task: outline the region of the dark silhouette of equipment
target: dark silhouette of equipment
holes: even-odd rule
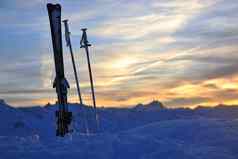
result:
[[[55,4],[48,3],[47,6],[50,24],[52,40],[54,56],[55,68],[56,76],[53,84],[53,88],[56,88],[56,91],[58,99],[58,104],[59,108],[56,112],[57,124],[56,135],[62,137],[66,135],[66,134],[70,132],[69,127],[72,121],[72,113],[68,109],[67,95],[69,84],[65,77],[64,70],[63,52],[62,45],[61,19],[61,8],[60,4]],[[95,94],[94,87],[92,71],[90,62],[89,51],[88,47],[92,45],[88,42],[87,38],[86,27],[82,29],[82,37],[80,43],[80,48],[85,48],[87,59],[91,89],[92,95],[93,105],[95,116],[96,128],[98,132],[99,129],[99,117],[97,111]],[[77,72],[70,37],[70,33],[68,23],[68,19],[63,21],[65,28],[65,36],[66,44],[69,48],[71,56],[75,78],[77,89],[80,104],[83,104]],[[83,114],[85,119],[85,124],[86,132],[88,135],[89,131],[88,127],[87,118],[85,113],[83,110]]]
[[[70,34],[68,23],[68,20],[63,20],[63,21],[65,28],[65,38],[66,44],[69,48],[71,56],[71,60],[72,60],[73,67],[75,78],[77,89],[79,100],[80,104],[83,105],[83,100],[81,94],[79,82],[78,78],[77,71],[75,63],[74,56],[73,52],[72,47],[70,36],[71,32]],[[85,131],[88,135],[89,134],[89,130],[88,125],[87,116],[85,110],[84,111],[82,107],[81,113],[82,112],[84,119]]]
[[[69,48],[71,56],[71,60],[72,60],[73,67],[75,78],[77,89],[79,100],[80,104],[83,104],[83,102],[80,89],[78,77],[76,68],[75,63],[73,52],[70,38],[70,33],[68,25],[68,20],[64,20],[63,23],[64,21],[65,31],[65,36],[66,44]]]
[[[90,44],[89,43],[87,37],[86,28],[82,28],[84,29],[81,29],[83,33],[82,32],[82,37],[80,43],[81,47],[79,48],[85,48],[85,50],[87,58],[88,67],[90,80],[91,87],[92,97],[94,110],[95,114],[95,118],[97,127],[97,130],[99,130],[99,117],[97,112],[96,101],[94,89],[94,86],[92,73],[90,61],[89,52],[88,47],[92,45]]]
[[[64,70],[63,53],[62,46],[62,42],[61,21],[61,7],[58,3],[54,5],[49,3],[47,6],[49,17],[51,32],[54,55],[56,77],[53,84],[53,87],[56,88],[56,91],[58,99],[59,110],[56,111],[57,122],[57,126],[56,135],[59,136],[63,137],[65,134],[69,133],[69,126],[72,120],[72,112],[68,112],[67,93],[67,89],[69,88],[69,84],[66,79],[65,77]]]

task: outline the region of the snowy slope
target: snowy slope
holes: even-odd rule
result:
[[[141,105],[129,109],[115,108],[101,108],[99,112],[101,124],[101,132],[97,134],[91,134],[87,137],[84,133],[82,110],[86,111],[88,118],[92,118],[93,114],[92,109],[74,104],[70,105],[70,110],[74,111],[74,120],[73,127],[75,131],[64,138],[59,138],[55,137],[55,123],[54,112],[57,108],[55,105],[46,107],[13,108],[2,102],[0,105],[0,119],[2,122],[0,125],[0,159],[15,159],[42,158],[46,159],[59,158],[76,159],[80,158],[115,159],[130,159],[134,158],[153,159],[163,158],[182,159],[238,159],[238,108],[221,106],[217,108],[205,108],[201,107],[195,110],[185,109],[177,109],[171,110],[164,107],[159,103],[155,104]],[[91,132],[93,131],[93,120],[89,121]]]

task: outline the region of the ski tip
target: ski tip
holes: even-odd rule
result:
[[[87,30],[87,28],[83,28],[80,30],[85,31]]]
[[[61,22],[67,23],[68,21],[68,19],[66,19]]]
[[[61,5],[59,4],[57,4],[47,3],[47,6],[48,10],[57,9],[61,9]]]

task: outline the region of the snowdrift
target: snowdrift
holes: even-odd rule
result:
[[[189,109],[168,109],[159,102],[151,103],[147,105],[138,105],[132,108],[103,108],[99,109],[100,121],[100,133],[94,133],[93,111],[91,108],[75,104],[70,104],[70,108],[74,114],[73,126],[74,132],[64,138],[55,137],[55,121],[54,112],[57,108],[57,104],[44,107],[14,108],[1,101],[0,106],[0,119],[2,122],[0,125],[0,150],[1,158],[5,159],[34,158],[42,158],[46,159],[59,158],[76,159],[80,158],[115,159],[130,159],[134,158],[145,159],[171,158],[176,159],[238,159],[238,107],[234,106],[229,107],[223,106],[212,108],[199,107],[193,110]],[[85,133],[82,111],[86,111],[90,128],[91,134],[87,135]]]

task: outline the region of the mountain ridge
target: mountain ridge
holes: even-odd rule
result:
[[[112,108],[119,109],[124,109],[122,108],[128,109],[133,108],[131,109],[145,110],[149,108],[149,109],[153,108],[151,109],[203,109],[208,108],[212,109],[213,108],[234,107],[238,107],[238,105],[233,104],[231,105],[225,104],[209,105],[197,105],[197,106],[193,108],[187,107],[169,107],[165,105],[161,102],[158,100],[151,100],[153,101],[144,104],[140,103],[137,104],[133,106],[127,107],[116,107],[106,106],[108,107],[103,106],[99,106],[98,109],[114,109]],[[48,103],[44,105],[40,105],[24,106],[19,107],[17,106],[13,106],[7,103],[4,99],[0,99],[0,105],[4,105],[13,108],[22,109],[26,108],[41,107],[41,108],[48,107],[57,106],[57,103],[54,104]],[[78,103],[73,103],[69,102],[68,104],[74,106],[78,105],[91,108],[93,106],[89,105],[82,104],[84,105],[82,105]]]

